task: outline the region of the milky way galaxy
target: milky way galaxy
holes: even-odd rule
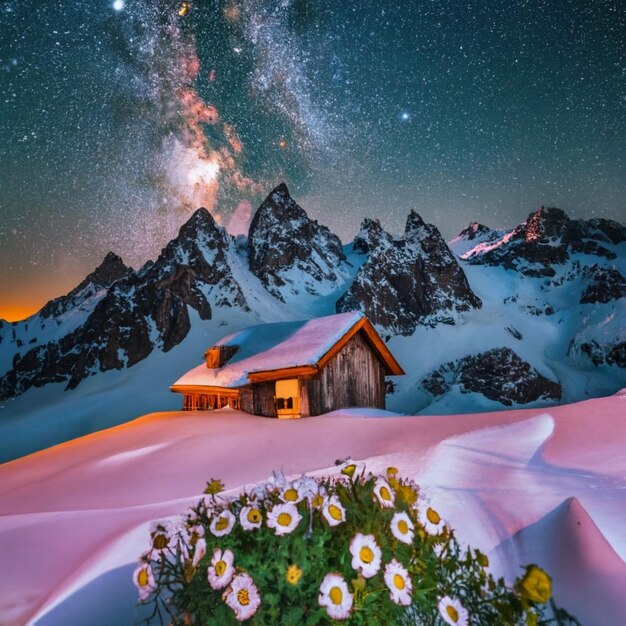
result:
[[[626,9],[624,3],[608,0],[593,1],[417,0],[410,2],[299,0],[95,0],[87,2],[0,0],[0,317],[19,319],[71,288],[112,249],[136,268],[157,254],[196,207],[204,205],[233,233],[244,234],[253,210],[271,188],[284,179],[304,209],[349,242],[363,217],[377,217],[391,232],[398,232],[412,207],[450,238],[473,219],[494,226],[513,226],[539,205],[560,206],[573,216],[626,218],[626,173],[623,147],[626,134]]]

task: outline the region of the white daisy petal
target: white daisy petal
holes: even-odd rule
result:
[[[393,536],[398,540],[409,545],[413,542],[414,534],[414,525],[407,513],[403,512],[394,513],[390,526]]]
[[[331,527],[336,526],[344,522],[346,518],[345,509],[336,495],[333,495],[326,500],[322,509],[322,514]]]
[[[393,602],[401,606],[409,606],[412,602],[412,582],[408,572],[404,566],[395,559],[392,559],[392,561],[386,565],[384,573],[384,581],[390,592],[390,597]]]
[[[364,535],[358,532],[352,539],[350,545],[350,551],[353,557],[351,564],[354,569],[361,572],[364,578],[371,578],[380,570],[382,553],[373,535]]]
[[[207,570],[207,576],[210,586],[215,590],[223,589],[230,583],[235,573],[235,569],[233,564],[234,558],[232,551],[228,550],[223,551],[220,549],[216,549],[211,560],[211,564]]]
[[[205,555],[207,550],[206,541],[203,537],[202,539],[198,539],[195,545],[194,556],[193,555],[192,566],[197,567],[200,562]]]
[[[319,605],[326,609],[327,614],[333,619],[339,620],[346,619],[350,616],[353,604],[353,597],[350,593],[346,582],[341,575],[333,573],[328,573],[325,577],[320,586],[320,592],[318,598]]]
[[[239,518],[240,523],[244,530],[251,531],[260,528],[262,524],[262,514],[260,508],[254,505],[250,505],[243,507],[240,513]]]
[[[393,489],[383,477],[378,477],[373,489],[374,495],[379,504],[384,508],[393,508],[395,499],[395,493]]]
[[[428,534],[435,535],[441,534],[445,526],[445,522],[435,510],[431,507],[424,506],[420,509],[419,520]]]
[[[441,598],[438,604],[438,609],[441,616],[444,621],[451,626],[467,626],[469,622],[468,612],[457,598],[453,598],[446,596]]]
[[[267,526],[274,529],[276,535],[282,535],[289,534],[295,530],[302,518],[294,504],[277,504],[267,514]]]
[[[141,602],[145,601],[150,594],[156,587],[154,578],[151,567],[148,563],[141,563],[135,570],[133,574],[133,581],[139,592],[139,598]]]
[[[228,589],[224,594],[224,600],[228,606],[234,610],[237,621],[243,621],[248,619],[254,615],[261,603],[261,598],[259,592],[250,575],[246,573],[240,573],[234,577]]]
[[[209,527],[212,534],[217,537],[229,535],[235,523],[236,519],[232,512],[228,510],[224,510],[212,519]]]

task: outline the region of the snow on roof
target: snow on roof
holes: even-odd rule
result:
[[[175,382],[173,386],[199,386],[238,387],[249,383],[248,375],[253,372],[269,371],[300,366],[313,366],[345,335],[365,316],[360,312],[350,312],[301,321],[265,324],[250,327],[228,336],[219,341],[215,346],[238,346],[238,350],[222,368],[209,368],[203,363],[185,374]]]

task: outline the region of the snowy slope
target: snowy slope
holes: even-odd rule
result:
[[[158,413],[0,466],[0,568],[12,575],[4,579],[0,607],[0,623],[9,626],[27,623],[50,626],[80,623],[130,625],[141,615],[135,608],[136,595],[130,579],[135,560],[147,545],[149,522],[177,515],[198,497],[209,477],[220,477],[233,495],[245,484],[268,478],[276,467],[293,476],[305,472],[333,473],[336,458],[364,459],[373,472],[393,465],[422,484],[424,497],[457,529],[459,538],[489,553],[494,571],[510,578],[519,574],[519,564],[532,560],[556,573],[555,600],[580,617],[586,626],[611,626],[626,623],[626,536],[622,530],[626,511],[626,462],[622,449],[626,434],[626,391],[620,395],[542,410],[526,410],[451,416],[397,417],[350,410],[296,421],[267,420],[228,410],[208,413]]]
[[[288,322],[357,309],[370,313],[407,375],[394,380],[396,390],[387,397],[388,409],[402,413],[453,413],[544,406],[608,395],[626,385],[626,227],[606,220],[576,221],[557,209],[539,210],[509,232],[472,224],[446,246],[437,230],[411,211],[405,233],[396,239],[375,221],[367,220],[354,242],[339,249],[337,237],[309,218],[280,185],[266,200],[251,237],[231,237],[201,208],[155,261],[134,272],[112,257],[74,290],[28,320],[12,324],[0,322],[0,456],[0,462],[157,410],[178,409],[180,398],[169,392],[169,386],[187,371],[201,364],[204,351],[221,338],[257,323]]]

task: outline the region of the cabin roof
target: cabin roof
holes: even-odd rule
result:
[[[300,321],[257,325],[245,329],[221,339],[215,346],[238,346],[238,350],[222,368],[208,368],[205,362],[186,373],[171,386],[172,391],[180,391],[184,388],[195,387],[239,387],[255,382],[315,373],[329,361],[359,330],[363,330],[371,347],[385,365],[389,375],[405,374],[367,318],[361,312],[351,312]]]

